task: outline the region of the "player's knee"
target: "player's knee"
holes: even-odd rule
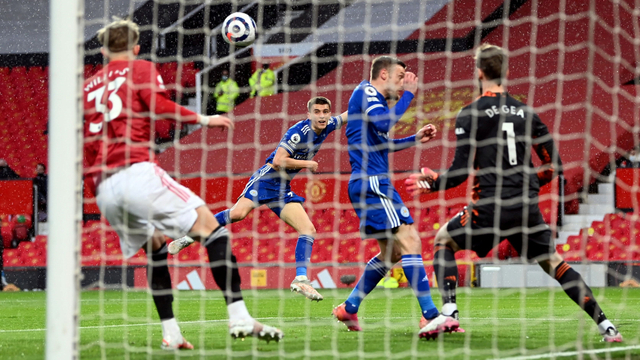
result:
[[[446,226],[442,226],[438,231],[435,238],[434,243],[435,246],[440,245],[440,246],[444,246],[448,245],[451,240],[451,238],[447,231]]]
[[[316,229],[314,225],[310,223],[310,224],[301,229],[300,234],[303,235],[307,235],[312,237],[315,238],[317,233]]]
[[[422,249],[421,244],[421,240],[416,230],[412,227],[408,225],[402,225],[396,235],[396,239],[399,245],[402,249],[402,253],[407,254],[420,254]]]

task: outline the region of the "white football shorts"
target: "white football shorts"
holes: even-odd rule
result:
[[[133,165],[114,174],[101,182],[97,189],[97,204],[101,212],[119,235],[121,248],[124,257],[129,258],[136,254],[152,236],[155,228],[167,236],[174,239],[187,235],[197,219],[196,208],[205,205],[204,201],[187,188],[181,185],[174,180],[163,170],[155,164],[147,162],[133,164]]]

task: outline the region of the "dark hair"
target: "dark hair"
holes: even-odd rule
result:
[[[500,86],[505,78],[507,68],[508,58],[504,50],[500,47],[488,44],[483,44],[477,49],[474,57],[476,61],[476,67],[481,70],[482,70],[487,80],[491,80]]]
[[[386,69],[390,72],[392,65],[399,65],[406,69],[406,64],[402,61],[394,57],[388,56],[381,56],[374,59],[371,66],[370,79],[375,81],[379,76],[382,69]]]
[[[308,110],[310,113],[312,109],[312,106],[317,104],[320,105],[328,105],[330,110],[331,110],[331,101],[325,97],[319,96],[310,99],[307,104]]]
[[[115,53],[130,50],[136,45],[138,44],[139,36],[139,28],[137,24],[129,20],[117,20],[106,26],[98,31],[98,41],[110,52]]]
[[[43,163],[37,163],[36,167],[39,166],[43,166],[41,167],[45,170],[43,171],[46,171],[46,165]]]

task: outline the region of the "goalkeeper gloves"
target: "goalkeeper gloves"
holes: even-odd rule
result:
[[[438,174],[429,168],[426,167],[421,169],[421,174],[411,174],[409,178],[405,180],[406,189],[411,195],[416,196],[424,194],[428,194],[432,192],[438,190],[433,188],[435,182],[438,177]]]

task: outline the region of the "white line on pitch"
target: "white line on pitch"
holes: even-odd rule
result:
[[[461,317],[462,320],[491,321],[497,321],[510,320],[523,322],[524,321],[556,321],[560,322],[575,321],[580,321],[580,319],[562,318],[502,318],[480,317]],[[121,328],[126,327],[134,327],[159,325],[159,322],[152,322],[148,323],[122,324],[109,325],[79,326],[79,330],[88,329]],[[261,321],[282,320],[286,321],[307,320],[320,321],[325,320],[330,322],[334,320],[329,318],[305,317],[263,317],[255,319]],[[363,320],[403,320],[413,320],[415,317],[383,317],[368,316],[360,318]],[[212,323],[227,322],[227,319],[217,319],[214,320],[180,321],[180,324],[189,324]],[[26,329],[4,330],[0,329],[0,333],[38,332],[47,330],[45,328],[39,328],[35,329]],[[640,319],[609,319],[613,321],[633,321],[638,322]]]
[[[632,346],[619,347],[609,348],[597,349],[577,351],[568,351],[564,352],[550,353],[534,355],[520,356],[504,358],[498,358],[501,360],[525,360],[542,359],[549,358],[566,357],[579,355],[607,353],[625,351],[629,350],[640,349],[640,345],[634,345]]]

